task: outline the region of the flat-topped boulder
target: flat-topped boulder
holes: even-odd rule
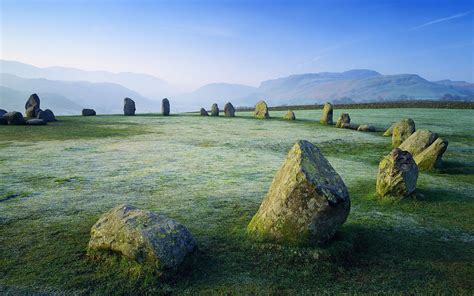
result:
[[[261,100],[256,104],[255,109],[255,117],[258,119],[267,119],[270,117],[269,114],[268,107],[265,101]]]
[[[11,111],[13,112],[8,112],[3,115],[2,117],[4,120],[5,121],[6,119],[7,124],[12,125],[22,125],[26,123],[26,122],[22,114],[21,113],[16,111]]]
[[[218,106],[215,102],[213,105],[212,103],[211,112],[211,116],[219,116],[219,111],[220,111]]]
[[[442,157],[448,146],[448,141],[441,138],[437,138],[431,145],[420,153],[415,156],[414,159],[420,170],[430,170],[436,168],[440,168],[442,165]]]
[[[412,119],[408,118],[398,122],[393,125],[392,134],[392,147],[396,147],[400,146],[403,142],[404,141],[416,131],[415,124],[415,123]]]
[[[224,107],[224,113],[226,117],[234,117],[235,115],[235,109],[233,105],[231,104],[233,103],[227,102]]]
[[[415,132],[408,137],[399,147],[401,149],[409,152],[414,157],[419,154],[427,148],[438,138],[437,134],[425,129],[420,129]]]
[[[332,125],[333,123],[333,107],[331,103],[328,102],[324,104],[322,112],[320,119],[320,123],[323,124],[328,125]]]
[[[37,119],[41,119],[47,122],[52,122],[57,121],[54,114],[50,109],[43,110],[41,110],[38,112]]]
[[[368,132],[374,132],[376,131],[375,127],[371,125],[363,124],[364,125],[360,125],[357,129],[357,131]]]
[[[387,197],[397,199],[403,198],[411,194],[415,190],[418,176],[418,168],[411,154],[398,148],[394,148],[391,153],[384,157],[379,164],[376,187],[377,194],[381,197]]]
[[[119,255],[144,265],[150,266],[162,273],[171,272],[176,272],[185,261],[189,259],[196,247],[196,241],[186,227],[174,220],[153,212],[138,209],[132,205],[124,204],[112,209],[106,213],[92,226],[90,234],[91,235],[88,247],[88,254],[93,257],[103,257],[110,256],[111,253]]]
[[[96,111],[93,109],[89,109],[85,108],[87,109],[82,109],[82,116],[94,116],[96,115]]]
[[[31,118],[36,118],[40,109],[40,99],[39,97],[36,93],[31,95],[30,96],[25,104],[26,116],[26,117]]]
[[[291,149],[282,165],[275,176],[269,190],[260,207],[248,226],[249,235],[258,240],[266,240],[295,245],[305,245],[322,244],[331,239],[340,227],[346,220],[350,210],[350,202],[349,193],[342,179],[322,154],[318,148],[308,141],[298,141]]]
[[[200,115],[203,116],[209,116],[208,112],[203,108],[201,108],[200,111]]]
[[[350,124],[350,117],[348,113],[342,113],[336,123],[336,127],[339,128],[343,128],[343,125],[346,124]]]
[[[161,112],[162,110],[162,115],[167,116],[171,115],[170,114],[170,103],[168,99],[166,98],[165,97],[162,101],[162,107]]]
[[[288,110],[283,117],[283,119],[293,121],[291,120],[296,120],[295,113],[293,111],[289,110]]]
[[[127,97],[128,98],[124,98],[124,105],[123,112],[124,110],[124,115],[131,116],[135,115],[136,108],[135,107],[135,103],[132,99]]]

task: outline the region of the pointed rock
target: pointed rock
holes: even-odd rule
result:
[[[203,108],[201,108],[200,111],[200,115],[203,116],[209,116],[208,112]]]
[[[35,93],[30,96],[25,104],[26,113],[26,117],[31,118],[36,118],[38,113],[40,109],[40,100],[39,96]]]
[[[225,104],[224,108],[224,112],[226,117],[234,117],[235,115],[235,109],[233,105],[229,102]]]

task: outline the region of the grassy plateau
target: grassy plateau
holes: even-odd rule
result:
[[[336,294],[344,293],[473,294],[474,287],[474,110],[434,109],[336,109],[334,119],[342,112],[349,112],[353,123],[375,125],[380,131],[371,134],[319,124],[320,110],[296,110],[297,121],[281,121],[282,111],[271,111],[269,120],[255,120],[250,112],[238,112],[235,118],[202,117],[192,114],[163,117],[158,115],[74,117],[58,117],[59,121],[45,126],[0,126],[0,294],[82,295],[133,294]],[[292,145],[302,138],[317,145],[346,183],[352,200],[351,213],[333,242],[323,247],[301,248],[254,242],[246,236],[246,227],[265,195],[275,174]],[[165,214],[188,227],[198,241],[198,252],[188,271],[170,280],[162,281],[134,269],[124,260],[94,261],[85,255],[91,227],[104,212],[125,201],[140,208]],[[414,118],[417,127],[431,130],[449,141],[443,168],[419,174],[417,192],[414,196],[398,202],[382,201],[374,194],[378,161],[391,150],[391,138],[382,136],[383,130],[393,122],[407,117]]]

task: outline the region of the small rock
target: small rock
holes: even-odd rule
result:
[[[256,214],[248,225],[248,233],[257,239],[269,240],[296,245],[321,244],[331,239],[339,228],[346,220],[350,210],[350,200],[348,191],[343,181],[317,147],[307,141],[298,141],[289,152],[286,159],[275,176],[268,192]]]
[[[6,119],[7,123],[10,125],[22,125],[26,123],[25,120],[20,112],[14,111],[10,112],[9,112],[3,115],[2,118]]]
[[[208,112],[203,108],[201,108],[200,111],[200,115],[203,116],[209,116]]]
[[[393,125],[392,136],[392,147],[394,148],[400,146],[403,142],[404,141],[415,132],[415,124],[413,120],[411,119],[405,119],[399,122],[398,122]]]
[[[289,109],[283,117],[283,119],[288,120],[296,120],[295,113],[292,111],[290,110]]]
[[[224,112],[226,117],[234,117],[235,115],[235,109],[233,105],[229,102],[225,104],[224,108]]]
[[[434,168],[440,168],[442,165],[442,157],[448,146],[448,141],[444,140],[441,138],[437,138],[430,146],[420,153],[414,157],[414,159],[420,170],[430,170]]]
[[[211,116],[219,116],[219,110],[220,112],[218,105],[215,103],[214,103],[211,108]]]
[[[31,95],[25,104],[26,113],[26,117],[32,118],[36,118],[40,109],[40,100],[39,96],[36,93]]]
[[[131,99],[127,97],[127,98],[124,99],[124,106],[123,111],[124,109],[124,115],[131,116],[135,115],[136,108],[135,107],[135,102]]]
[[[37,119],[42,119],[47,122],[50,122],[57,121],[54,114],[50,109],[43,110],[41,110],[38,112]]]
[[[91,109],[83,109],[82,112],[82,116],[95,116],[96,114],[95,110]]]
[[[140,210],[130,205],[124,204],[116,207],[107,212],[95,223],[91,229],[91,237],[88,246],[88,254],[95,257],[108,256],[110,252],[118,254],[135,261],[140,264],[145,264],[153,267],[160,272],[176,272],[179,268],[191,255],[196,248],[196,241],[186,227],[174,220],[153,212]]]
[[[337,121],[336,126],[338,128],[342,128],[344,123],[349,124],[350,124],[350,119],[351,121],[349,114],[345,113],[342,113]]]
[[[321,124],[330,125],[334,124],[333,123],[333,107],[331,103],[328,102],[324,104],[324,105],[321,116],[320,121]]]
[[[162,101],[162,115],[167,116],[171,115],[170,114],[170,104],[168,99],[166,98],[165,97]]]
[[[45,125],[48,123],[45,120],[41,119],[30,119],[26,121],[26,124],[29,125]]]
[[[348,123],[342,123],[342,126],[341,127],[343,128],[355,130],[358,130],[359,126],[360,125]]]
[[[379,164],[379,167],[376,186],[376,191],[379,196],[384,197],[388,197],[400,199],[410,195],[415,190],[418,176],[418,168],[411,154],[398,148],[394,148],[391,153],[384,157]]]
[[[420,129],[422,130],[418,130],[408,137],[399,147],[401,149],[409,152],[414,157],[421,153],[421,152],[427,148],[438,138],[437,134],[425,129]]]
[[[370,125],[364,124],[365,125],[360,125],[357,130],[357,131],[370,132],[374,132],[376,131],[375,127]]]
[[[258,102],[257,103],[255,107],[255,117],[259,119],[267,119],[270,117],[269,114],[268,107],[265,101],[262,100]]]

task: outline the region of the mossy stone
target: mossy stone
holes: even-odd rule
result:
[[[256,104],[254,114],[257,119],[267,119],[270,117],[269,114],[268,107],[265,101],[261,100]]]
[[[400,146],[403,142],[404,141],[415,132],[415,123],[412,119],[408,118],[410,119],[405,119],[396,123],[393,125],[392,134],[392,147],[394,148]]]
[[[320,119],[320,123],[322,124],[331,125],[333,124],[333,107],[331,103],[328,102],[324,104],[322,112]]]
[[[289,110],[288,110],[283,117],[283,119],[293,121],[291,120],[296,120],[295,113],[293,111]]]
[[[427,148],[438,138],[437,134],[425,129],[420,129],[422,130],[418,130],[408,137],[399,147],[401,149],[409,152],[414,157],[418,155]]]
[[[339,128],[343,128],[344,126],[342,125],[346,124],[350,124],[350,117],[348,113],[342,113],[336,123],[336,127]]]
[[[438,168],[442,166],[442,157],[448,146],[448,141],[441,138],[437,138],[430,146],[414,157],[414,159],[420,170],[430,170],[434,168]]]

